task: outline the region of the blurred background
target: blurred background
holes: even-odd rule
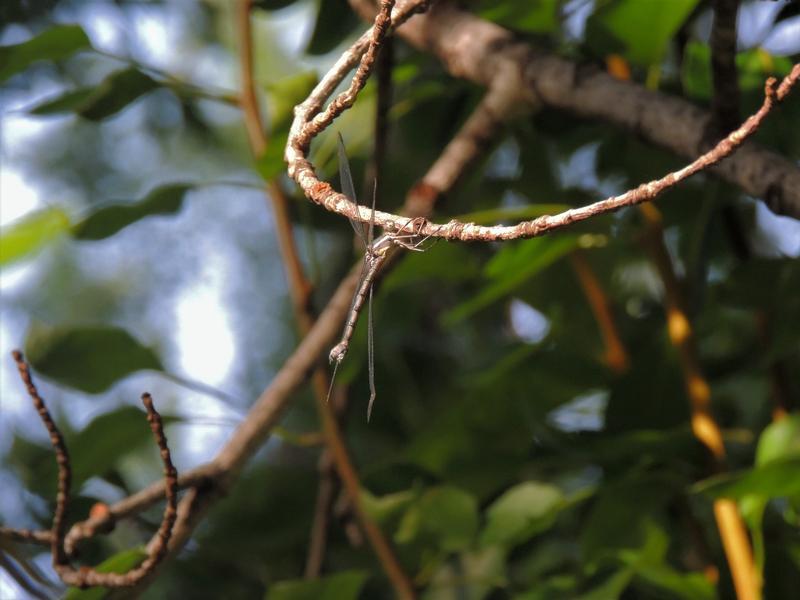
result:
[[[71,520],[82,518],[94,502],[114,502],[160,477],[161,468],[138,398],[148,390],[164,416],[175,465],[181,472],[212,458],[299,341],[263,181],[277,176],[290,191],[295,232],[318,311],[358,255],[349,225],[303,199],[280,171],[282,142],[292,108],[364,27],[343,1],[258,1],[252,15],[256,79],[275,150],[257,162],[250,151],[236,99],[240,86],[233,1],[12,0],[0,6],[0,46],[11,47],[51,32],[42,59],[17,69],[20,54],[0,53],[2,267],[0,271],[0,522],[13,527],[47,528],[52,514],[56,471],[47,436],[17,377],[10,350],[23,347],[36,368],[40,391],[68,439],[76,469]],[[350,388],[346,431],[376,518],[394,542],[409,573],[429,597],[577,597],[605,587],[609,597],[727,597],[730,592],[707,498],[689,486],[710,475],[701,448],[690,436],[683,379],[664,330],[664,285],[640,242],[642,226],[638,212],[627,209],[546,238],[496,245],[438,243],[424,253],[411,253],[383,280],[375,300],[377,410],[366,425],[366,333],[362,323],[339,377]],[[770,424],[778,393],[796,412],[800,365],[800,225],[722,182],[703,174],[663,196],[664,239],[684,288],[733,468],[753,468],[761,433]],[[318,448],[298,444],[298,436],[318,428],[311,392],[303,388],[276,433],[227,500],[218,506],[177,561],[166,568],[146,597],[254,597],[301,575],[316,492]],[[546,109],[514,120],[483,161],[439,208],[436,218],[510,223],[617,193],[681,166],[684,161],[609,125]],[[606,68],[612,55],[623,61],[633,81],[708,105],[710,3],[684,0],[664,6],[659,28],[630,2],[554,1],[466,2],[474,10],[545,49]],[[394,210],[474,108],[483,91],[446,75],[436,60],[397,42],[387,168],[378,207]],[[785,74],[800,53],[800,18],[796,2],[743,2],[739,13],[739,66],[743,116],[761,103],[765,77]],[[797,496],[778,495],[751,525],[766,554],[765,589],[777,599],[800,574]],[[367,545],[355,546],[334,521],[325,572],[359,573],[363,597],[391,596]],[[359,190],[371,188],[363,176],[370,155],[376,92],[373,82],[334,127],[345,139]],[[0,570],[0,598],[59,596],[48,554],[35,547],[4,548],[16,561],[32,565],[32,592]],[[610,364],[579,273],[585,266],[602,285],[625,350],[626,364]],[[81,557],[91,565],[144,541],[158,524],[159,507],[87,546]],[[795,161],[800,157],[800,104],[795,93],[759,134],[758,141]],[[499,533],[490,508],[518,485],[543,512],[517,534]],[[313,148],[313,162],[338,190],[334,140],[328,131]],[[699,575],[709,563],[724,570],[718,585]],[[774,364],[782,364],[784,388],[775,390]],[[630,566],[646,557],[652,570]]]

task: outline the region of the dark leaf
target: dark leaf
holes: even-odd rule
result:
[[[560,489],[554,485],[532,481],[520,484],[508,490],[487,509],[487,524],[481,534],[481,543],[486,546],[490,545],[513,546],[525,541],[552,526],[558,511],[566,505],[564,496]]]
[[[486,274],[492,279],[478,294],[455,307],[443,316],[443,322],[450,327],[454,325],[509,294],[524,283],[577,247],[578,239],[574,236],[553,236],[532,239],[505,245],[487,265]]]
[[[24,70],[35,61],[46,60],[53,61],[67,58],[75,52],[91,48],[91,44],[84,30],[79,25],[58,25],[46,30],[28,41],[16,45],[0,47],[0,83],[6,80],[11,76]]]
[[[147,419],[146,413],[137,407],[127,406],[114,411],[103,414],[92,420],[83,430],[69,437],[67,441],[72,463],[74,489],[78,489],[83,482],[93,476],[103,476],[120,462],[122,458],[149,446],[156,447]],[[174,422],[174,418],[164,416],[162,420],[165,425]]]
[[[360,27],[366,28],[354,13],[346,0],[321,0],[319,8],[315,27],[306,49],[307,54],[320,55],[331,51],[351,34]]]
[[[105,326],[68,326],[54,327],[35,321],[30,327],[26,336],[25,349],[27,357],[34,369],[44,376],[51,378],[62,384],[90,393],[98,393],[107,389],[126,376],[137,371],[147,369],[162,370],[161,361],[151,349],[142,345],[126,331],[118,328]]]
[[[115,72],[108,76],[95,87],[88,87],[69,91],[57,97],[43,102],[31,109],[30,113],[42,115],[73,112],[89,120],[100,121],[122,110],[141,96],[154,89],[158,88],[160,84],[138,69],[133,67]]]
[[[256,0],[253,4],[254,7],[266,10],[278,10],[282,8],[286,7],[297,2],[299,0]]]
[[[56,238],[70,227],[70,218],[61,208],[51,207],[30,214],[2,229],[0,233],[0,265],[6,265],[21,259],[38,250]]]
[[[358,598],[361,590],[368,577],[367,573],[363,571],[343,571],[333,575],[314,580],[306,580],[284,581],[272,585],[266,595],[266,600],[354,600]]]
[[[100,240],[111,236],[132,223],[152,215],[163,215],[176,213],[181,207],[187,193],[193,186],[189,184],[178,183],[163,186],[150,191],[146,196],[130,204],[114,204],[100,208],[72,226],[72,234],[76,239],[85,240]]]

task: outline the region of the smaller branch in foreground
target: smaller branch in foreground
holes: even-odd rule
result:
[[[58,488],[52,528],[49,537],[54,569],[65,584],[79,587],[100,586],[111,588],[132,586],[154,570],[165,554],[176,518],[178,478],[177,472],[172,463],[161,417],[155,408],[150,394],[143,394],[142,399],[150,426],[159,449],[164,468],[166,505],[161,524],[155,536],[147,557],[140,566],[124,574],[100,573],[89,567],[74,568],[70,566],[68,557],[64,547],[65,530],[71,482],[71,466],[68,452],[63,436],[51,416],[33,381],[28,364],[20,351],[14,350],[12,354],[26,389],[50,436],[50,440],[55,452],[58,468]],[[44,532],[28,532],[24,530],[11,530],[18,538],[27,536],[40,542]]]

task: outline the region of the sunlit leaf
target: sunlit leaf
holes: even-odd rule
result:
[[[146,369],[162,370],[161,362],[153,350],[141,344],[125,330],[107,326],[68,326],[54,327],[35,321],[30,327],[26,336],[25,353],[32,366],[39,373],[60,383],[90,393],[102,392],[129,374]]]
[[[111,557],[96,567],[96,570],[101,573],[126,573],[139,565],[147,558],[147,552],[143,549],[138,548],[123,551]],[[65,600],[101,600],[111,594],[112,590],[108,588],[100,587],[91,587],[84,589],[70,587],[64,597]]]
[[[383,523],[396,516],[406,509],[410,503],[414,500],[417,495],[416,491],[408,490],[398,492],[378,497],[374,496],[368,492],[362,491],[361,497],[364,510],[374,520],[379,523]]]
[[[316,71],[303,71],[285,78],[269,83],[266,87],[271,128],[275,130],[288,130],[292,120],[294,107],[307,97],[319,80]]]
[[[565,504],[565,498],[560,489],[554,485],[537,482],[526,482],[509,489],[487,509],[487,524],[481,535],[481,544],[486,545],[514,546],[551,527],[558,512]]]
[[[313,580],[299,580],[279,582],[271,586],[265,596],[266,600],[356,600],[359,596],[360,592],[368,577],[367,573],[363,571],[342,571],[332,575]]]
[[[4,81],[13,75],[24,70],[34,62],[44,60],[53,61],[67,58],[75,52],[91,48],[89,38],[79,25],[55,25],[29,40],[20,44],[0,47],[0,82]]]
[[[144,197],[132,203],[126,204],[117,204],[101,207],[73,225],[72,234],[76,239],[87,240],[98,240],[106,238],[135,222],[151,215],[159,215],[174,214],[180,210],[187,192],[193,187],[189,184],[178,183],[161,186],[151,191]]]
[[[774,460],[762,466],[736,473],[721,475],[704,480],[693,486],[693,491],[702,493],[715,498],[723,497],[737,499],[750,495],[769,498],[780,497],[792,497],[800,495],[800,455],[795,457]]]
[[[398,543],[408,543],[416,539],[429,540],[446,552],[466,548],[472,541],[478,526],[477,502],[473,496],[457,488],[449,486],[443,486],[428,490],[408,509],[401,522],[395,537]]]
[[[800,457],[800,414],[794,414],[769,424],[760,436],[756,452],[756,466],[763,466],[774,461],[790,457]]]
[[[558,25],[558,0],[529,0],[525,2],[510,2],[502,0],[481,0],[476,8],[479,15],[483,18],[508,28],[524,32],[546,33],[555,30]]]
[[[579,239],[575,236],[552,236],[531,239],[506,245],[497,254],[487,266],[486,273],[493,280],[473,297],[458,305],[445,314],[443,321],[447,326],[452,326],[507,295],[540,272],[577,247]]]
[[[675,34],[696,5],[699,0],[672,0],[668,2],[644,2],[640,0],[619,0],[607,3],[591,16],[588,24],[587,34],[591,42],[596,31],[601,28],[616,37],[623,44],[625,56],[632,62],[644,66],[652,65],[660,61],[665,54],[669,41]],[[616,48],[596,48],[604,56],[613,52]]]
[[[756,48],[737,53],[736,58],[739,86],[745,92],[757,90],[763,90],[764,83],[767,77],[772,75],[780,77],[785,76],[792,69],[792,62],[786,57],[777,57],[771,55],[761,48]],[[706,100],[711,97],[713,88],[711,72],[711,53],[709,45],[696,41],[690,41],[685,47],[683,60],[681,64],[681,80],[686,93],[693,98]]]
[[[70,220],[67,214],[60,208],[54,207],[38,211],[26,216],[2,229],[0,233],[0,265],[9,264],[25,257],[43,247],[69,228]]]

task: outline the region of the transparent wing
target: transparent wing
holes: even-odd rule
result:
[[[373,296],[373,288],[371,285],[369,289],[368,310],[368,341],[367,345],[368,355],[368,369],[369,377],[370,397],[368,405],[367,418],[368,423],[370,419],[374,402],[376,397],[374,363],[374,343],[373,320],[372,310]]]
[[[357,202],[357,199],[350,169],[342,136],[337,131],[338,141],[338,155],[340,184],[342,189],[342,193],[354,202]],[[357,235],[367,248],[370,241],[367,237],[363,223],[350,220],[352,226]]]

